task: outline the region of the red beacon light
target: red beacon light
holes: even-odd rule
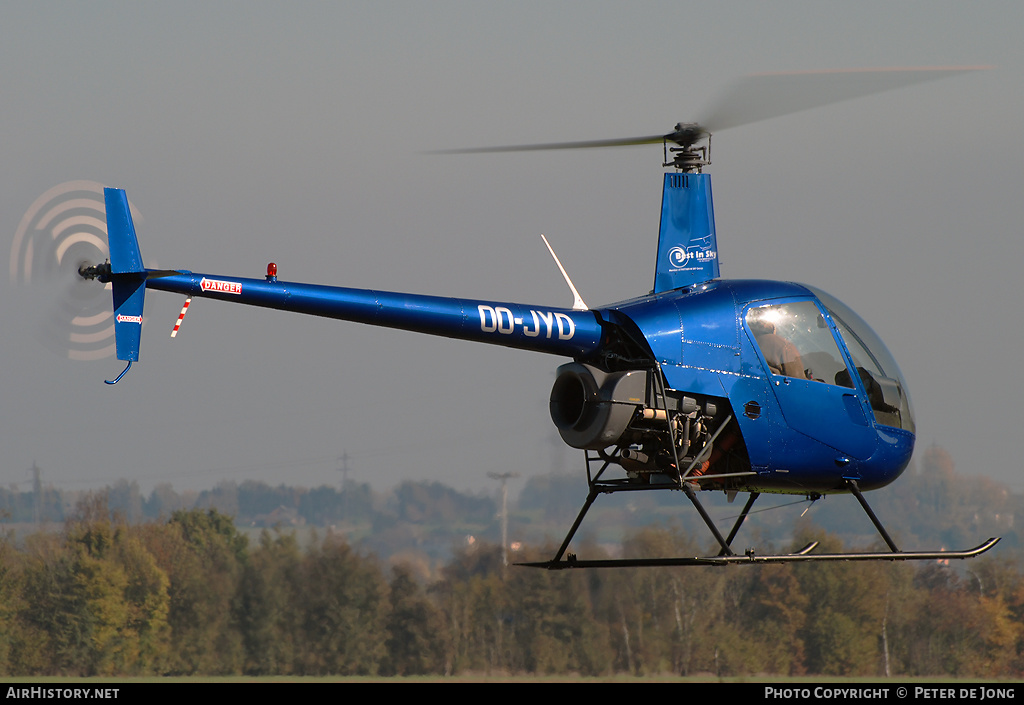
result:
[[[276,263],[272,262],[267,264],[266,280],[269,282],[277,282],[277,272],[278,272]]]

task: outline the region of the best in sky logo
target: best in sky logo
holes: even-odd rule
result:
[[[707,246],[695,245],[690,245],[689,247],[675,246],[669,250],[668,255],[671,267],[680,269],[689,266],[700,266],[717,258],[717,251]]]

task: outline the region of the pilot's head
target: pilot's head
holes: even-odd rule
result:
[[[761,336],[775,333],[776,328],[774,323],[760,316],[755,315],[748,320],[748,325],[755,336]]]

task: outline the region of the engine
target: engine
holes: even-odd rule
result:
[[[552,419],[564,441],[574,448],[602,451],[610,447],[618,447],[619,453],[610,457],[634,477],[660,473],[678,477],[677,460],[685,469],[706,446],[718,412],[718,402],[712,398],[696,398],[671,389],[657,388],[650,370],[629,370],[608,373],[590,365],[574,362],[560,366],[550,395],[549,408]],[[706,468],[709,454],[705,452],[703,462],[691,472],[699,476]]]

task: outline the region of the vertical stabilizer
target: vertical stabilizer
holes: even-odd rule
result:
[[[104,192],[107,223],[108,244],[111,261],[111,277],[116,347],[118,360],[137,361],[139,356],[145,289],[145,273],[125,190],[106,188]]]
[[[719,276],[719,270],[710,175],[702,173],[665,173],[664,178],[662,211],[654,288],[655,293],[671,290],[714,279]]]
[[[140,273],[144,271],[135,229],[132,219],[126,193],[123,189],[104,188],[104,192],[107,224],[108,242],[111,260],[111,272],[115,274]]]

